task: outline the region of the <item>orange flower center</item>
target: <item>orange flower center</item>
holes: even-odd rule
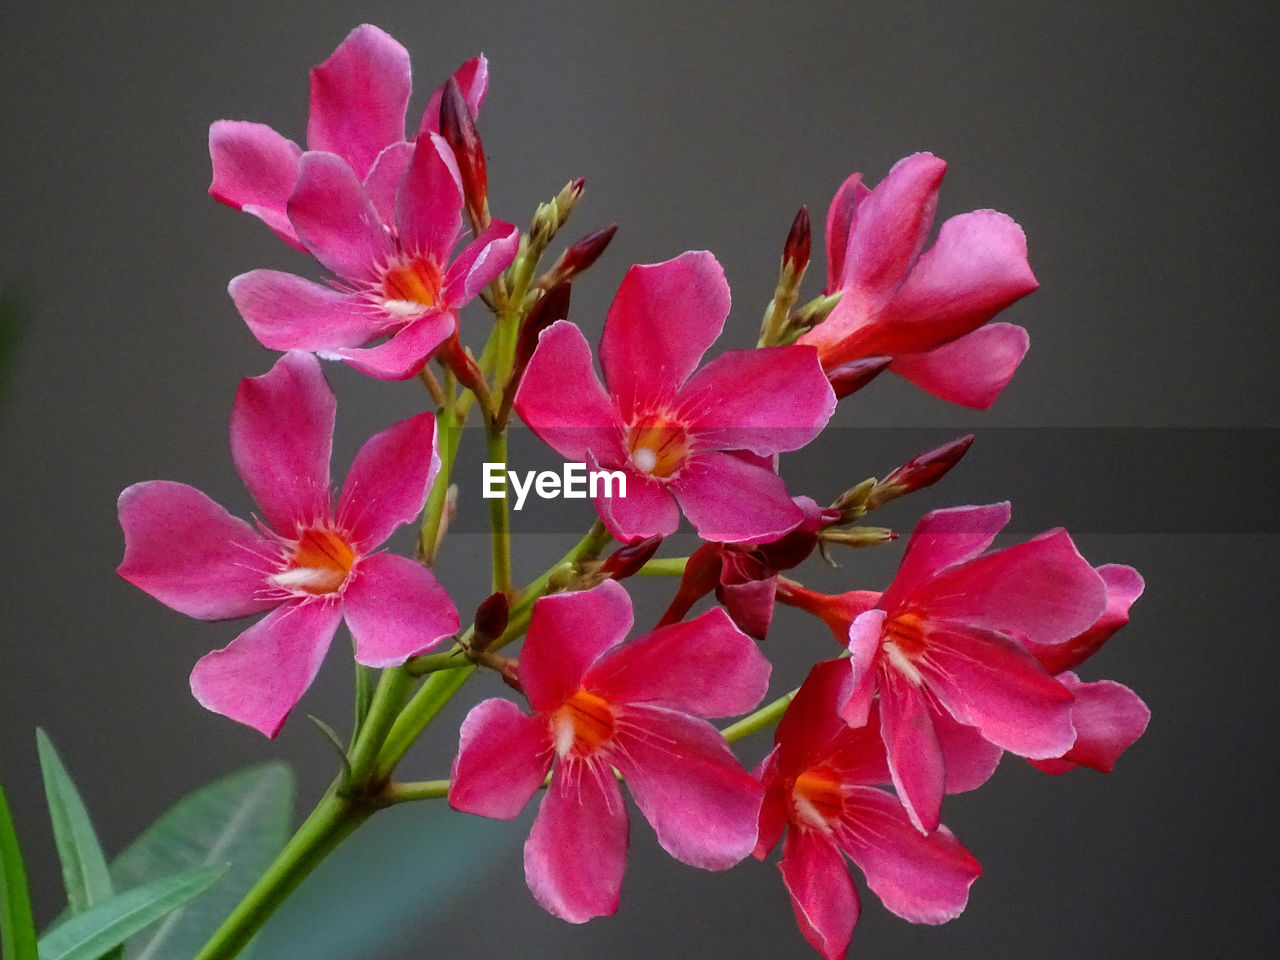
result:
[[[792,790],[792,802],[794,819],[804,825],[825,830],[840,817],[844,806],[844,788],[835,775],[826,767],[821,766],[808,769],[796,778]]]
[[[688,435],[683,427],[675,421],[661,415],[648,415],[636,421],[630,428],[628,439],[629,456],[632,463],[641,473],[660,478],[667,478],[677,471],[683,463],[689,449]]]
[[[388,312],[400,316],[415,316],[436,305],[440,298],[442,287],[442,276],[437,266],[426,258],[416,257],[389,268],[383,276],[382,291],[384,298],[384,307]]]
[[[581,689],[566,700],[551,716],[551,728],[557,754],[562,758],[572,754],[576,756],[587,756],[593,753],[611,738],[614,728],[614,719],[608,701]]]
[[[356,559],[355,552],[347,541],[333,530],[322,527],[313,527],[302,531],[292,553],[282,571],[273,578],[280,586],[311,595],[322,595],[336,592],[345,582]]]
[[[913,684],[920,685],[923,680],[915,661],[925,653],[927,646],[922,618],[917,614],[905,613],[885,622],[882,640],[882,647],[889,662],[901,674]]]

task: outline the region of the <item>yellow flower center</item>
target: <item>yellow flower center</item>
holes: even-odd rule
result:
[[[922,617],[912,613],[905,613],[885,622],[882,647],[889,662],[896,670],[910,682],[918,686],[923,682],[923,678],[916,665],[915,661],[923,655],[927,647]]]
[[[356,558],[355,552],[347,541],[333,530],[322,527],[313,527],[302,531],[284,568],[272,578],[281,586],[310,595],[332,594],[340,589],[349,575]]]
[[[648,415],[637,420],[630,428],[628,439],[629,458],[636,469],[647,475],[666,479],[680,468],[689,450],[689,440],[685,429],[675,421],[661,415]]]
[[[825,767],[821,766],[808,769],[796,778],[792,790],[792,805],[794,819],[800,824],[825,830],[840,817],[844,806],[844,788],[832,771]]]
[[[417,257],[390,267],[383,276],[382,289],[385,310],[397,316],[415,316],[436,305],[442,292],[442,277],[439,268],[427,258]]]
[[[587,756],[593,753],[611,738],[614,728],[614,719],[608,701],[581,689],[566,700],[551,716],[551,728],[557,754],[561,759],[571,754],[577,756]]]

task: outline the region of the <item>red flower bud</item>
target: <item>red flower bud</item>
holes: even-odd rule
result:
[[[807,267],[810,259],[811,237],[811,228],[809,215],[806,206],[802,205],[797,214],[790,229],[784,248],[782,262],[784,270],[788,270],[794,275],[802,274]]]
[[[506,630],[509,616],[509,602],[505,593],[498,591],[482,601],[477,609],[474,620],[474,637],[471,644],[472,650],[482,650],[499,637]]]
[[[953,468],[968,451],[974,440],[974,435],[965,435],[918,455],[892,472],[888,477],[878,483],[869,496],[867,502],[868,509],[874,509],[891,500],[916,490],[932,485]]]
[[[662,535],[655,535],[636,540],[615,550],[601,565],[599,572],[604,575],[616,580],[624,579],[637,573],[656,553],[663,539]]]
[[[568,280],[589,268],[599,257],[609,245],[617,231],[617,224],[613,223],[597,229],[585,235],[567,249],[554,269],[556,282]]]
[[[488,396],[488,387],[483,372],[474,358],[462,347],[456,329],[437,350],[436,356],[450,367],[463,387],[471,390],[479,397],[484,398]]]
[[[469,216],[476,234],[482,232],[489,224],[487,193],[487,171],[483,147],[470,110],[455,78],[450,77],[446,83],[441,103],[440,128],[441,134],[453,150],[461,177]]]
[[[518,383],[537,346],[540,334],[557,320],[566,319],[569,311],[572,285],[567,281],[558,284],[546,292],[532,307],[520,329],[515,349],[512,372],[508,392]]]
[[[826,373],[837,398],[842,398],[855,392],[870,382],[890,365],[892,358],[885,356],[876,356],[862,359],[833,368]]]

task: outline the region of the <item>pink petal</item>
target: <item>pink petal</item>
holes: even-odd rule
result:
[[[264,611],[278,604],[280,598],[264,598],[261,594],[272,559],[273,545],[265,541],[245,522],[232,516],[201,492],[184,484],[152,480],[128,487],[119,496],[118,512],[125,539],[125,555],[117,571],[120,576],[169,607],[187,615],[206,620],[231,619]]]
[[[835,408],[836,399],[812,346],[786,346],[728,351],[696,372],[679,392],[676,402],[684,412],[699,449],[722,450],[748,450],[762,456],[799,449],[815,438],[825,426]]]
[[[423,413],[399,422],[373,436],[359,450],[345,481],[339,502],[338,519],[359,552],[366,553],[386,540],[396,528],[415,519],[422,510],[440,465],[440,458],[435,448],[436,424],[433,414]]]
[[[670,482],[670,487],[684,513],[704,540],[732,543],[767,537],[775,538],[792,530],[804,519],[802,511],[792,501],[781,478],[770,469],[750,462],[741,457],[721,452],[700,452],[689,456],[681,469]]]
[[[946,167],[945,162],[929,153],[917,153],[899,161],[888,174],[859,204],[857,228],[850,232],[840,285],[848,298],[852,295],[876,308],[888,302],[915,264],[931,228],[939,190]]]
[[[233,406],[230,429],[232,452],[236,467],[269,524],[281,537],[294,538],[300,526],[329,518],[329,464],[337,403],[314,356],[293,351],[282,356],[267,374],[242,380]]]
[[[453,75],[467,103],[473,119],[478,115],[487,91],[488,73],[488,61],[483,55],[465,62]],[[439,118],[444,86],[440,86],[430,96],[421,119],[418,136],[440,132]]]
[[[945,711],[932,711],[931,715],[935,734],[944,758],[946,773],[945,791],[949,794],[963,792],[975,789],[985,783],[995,771],[1003,754],[1002,748],[988,741],[976,727],[961,724]]]
[[[378,316],[371,313],[368,307],[350,295],[287,273],[271,270],[260,269],[235,277],[227,288],[239,312],[256,338],[268,349],[328,352],[365,343],[378,334]]]
[[[465,247],[449,267],[444,280],[444,299],[453,307],[460,308],[468,303],[514,261],[519,248],[520,234],[514,225],[494,220],[484,232]]]
[[[535,711],[545,713],[555,710],[570,696],[579,691],[589,667],[609,649],[623,640],[633,623],[631,601],[625,589],[615,581],[608,580],[591,590],[545,596],[535,603],[526,638],[520,654],[520,680],[529,702]]]
[[[457,321],[455,313],[438,310],[431,310],[394,333],[386,342],[370,348],[346,348],[333,351],[333,356],[343,360],[362,373],[383,380],[403,380],[415,375],[426,365],[432,354],[456,329]]]
[[[299,238],[309,252],[329,271],[346,280],[373,282],[379,278],[379,269],[394,252],[378,213],[357,176],[345,162],[334,154],[313,151],[302,154],[298,180],[287,207],[290,220]]]
[[[847,697],[852,684],[848,666],[842,659],[818,662],[811,670],[778,724],[774,740],[778,745],[778,769],[784,777],[794,777],[828,759],[830,745],[847,727],[837,714],[837,708]]]
[[[779,868],[790,896],[797,922],[806,941],[827,960],[842,960],[845,956],[860,914],[859,899],[840,852],[826,836],[810,829],[792,829],[787,836]]]
[[[848,177],[837,191],[828,209],[825,226],[825,242],[827,261],[827,284],[824,292],[831,293],[839,289],[849,235],[856,227],[857,207],[872,192],[862,182],[860,173],[855,173]]]
[[[584,677],[584,685],[612,703],[650,703],[704,718],[731,716],[746,713],[755,707],[767,692],[771,666],[750,639],[735,627],[723,610],[715,608],[692,620],[666,626],[622,646],[601,659]]]
[[[666,536],[675,532],[679,525],[680,511],[667,484],[624,467],[626,496],[617,496],[616,485],[613,497],[605,497],[602,489],[594,501],[599,517],[614,538],[624,542],[656,535]],[[586,461],[591,472],[603,468],[591,450],[587,450]]]
[[[449,791],[449,803],[456,811],[505,820],[514,819],[537,791],[551,767],[553,750],[544,718],[523,714],[516,705],[503,699],[488,699],[472,708],[461,726],[459,752],[453,763]]]
[[[439,264],[446,263],[462,231],[462,215],[463,193],[460,177],[452,151],[441,137],[432,134],[418,139],[410,165],[400,183],[396,204],[396,220],[402,247],[408,252],[426,257]]]
[[[880,600],[880,607],[894,613],[911,598],[922,582],[949,566],[966,561],[981,554],[1010,519],[1010,504],[1006,502],[991,505],[955,507],[933,511],[921,518],[911,535],[899,569],[891,585]]]
[[[777,580],[776,576],[765,579],[733,584],[721,584],[717,589],[717,598],[723,605],[733,621],[744,633],[757,640],[762,640],[767,634],[770,625],[775,604]]]
[[[271,739],[277,735],[287,716],[314,680],[341,618],[340,606],[333,601],[287,601],[222,649],[204,656],[195,666],[190,679],[192,693],[203,707],[256,729]]]
[[[1098,651],[1111,636],[1129,621],[1129,609],[1146,587],[1140,574],[1132,567],[1111,564],[1095,568],[1107,588],[1107,608],[1089,629],[1064,643],[1053,645],[1041,645],[1028,642],[1028,647],[1047,672],[1054,675],[1077,666]]]
[[[609,309],[600,346],[600,355],[607,386],[627,422],[636,414],[667,403],[697,367],[705,351],[719,336],[730,308],[730,293],[722,268],[711,253],[691,251],[663,263],[630,267]]]
[[[743,769],[718,731],[705,721],[678,712],[646,704],[613,704],[615,729],[609,760],[620,771],[644,816],[654,828],[661,846],[679,861],[708,870],[728,869],[751,853],[756,844],[758,819],[763,797],[763,787]]]
[[[763,783],[765,793],[758,824],[757,843],[751,854],[762,861],[781,839],[788,823],[788,802],[785,789],[778,774],[777,757],[779,748],[775,747],[752,774]]]
[[[1071,723],[1072,698],[1070,692],[1048,675],[1020,644],[999,634],[935,625],[929,636],[928,657],[918,665],[938,701],[960,723],[977,727],[988,740],[1016,754],[1038,759],[1062,756],[1076,739]]]
[[[877,662],[880,654],[886,616],[885,610],[875,609],[858,614],[850,625],[846,641],[850,656],[850,684],[839,706],[839,714],[845,723],[852,727],[860,727],[867,723],[869,714],[878,686]]]
[[[380,553],[360,560],[351,575],[342,596],[343,613],[355,641],[355,658],[359,663],[378,668],[398,666],[410,658],[427,652],[458,632],[460,624],[457,612],[449,596],[430,571],[408,558],[386,553]]]
[[[526,881],[536,900],[551,914],[572,923],[582,923],[594,917],[616,913],[625,868],[629,828],[625,805],[618,783],[609,769],[585,761],[569,765],[557,764],[524,849]]]
[[[327,151],[342,157],[362,179],[382,149],[391,143],[404,140],[404,118],[411,90],[409,54],[397,41],[375,26],[364,24],[355,28],[329,58],[311,71],[311,96],[307,140],[310,149]]]
[[[1023,231],[1012,218],[992,210],[980,210],[954,217],[942,224],[936,244],[919,259],[911,273],[878,318],[876,327],[862,347],[864,352],[893,354],[927,350],[977,329],[1001,311],[1039,286],[1027,262],[1026,241]]]
[[[889,369],[926,391],[946,401],[977,409],[988,409],[1011,379],[1029,347],[1029,335],[1021,326],[1005,323],[995,323],[984,326],[941,346],[919,353],[901,353],[894,357]]]
[[[1058,530],[1018,545],[999,550],[944,570],[919,588],[910,603],[928,619],[972,626],[1025,638],[1035,643],[1053,644],[1074,637],[1094,624],[1107,607],[1106,584],[1079,553],[1067,532]]]
[[[1103,772],[1110,772],[1122,753],[1144,733],[1150,718],[1150,710],[1133,691],[1121,684],[1106,680],[1089,683],[1082,683],[1075,674],[1068,671],[1055,677],[1075,696],[1071,717],[1076,733],[1075,743],[1063,758],[1031,761],[1038,769],[1058,775],[1081,764]]]
[[[415,150],[414,142],[401,141],[384,148],[363,180],[364,190],[383,224],[394,224],[396,219],[396,198],[400,182],[409,166]]]
[[[857,786],[877,786],[891,783],[892,779],[881,729],[878,704],[873,706],[865,726],[855,728],[847,726],[837,734],[828,749],[827,766],[835,772],[843,784]]]
[[[623,427],[616,406],[601,385],[593,369],[590,348],[578,326],[560,319],[543,331],[518,390],[514,406],[522,420],[544,441],[569,461],[586,462],[588,451],[594,451],[598,459],[610,465],[625,462],[622,446]],[[628,475],[628,496],[632,491],[632,478]]]
[[[296,183],[301,147],[264,124],[223,120],[210,125],[209,148],[213,172],[209,194],[221,202],[260,218],[282,239],[296,247],[303,248],[286,214],[287,201]]]
[[[846,801],[845,828],[841,835],[842,846],[863,872],[870,888],[891,912],[911,922],[939,924],[959,916],[967,904],[969,888],[981,873],[981,866],[944,825],[925,837],[912,826],[898,801],[887,793],[872,788],[856,787]]]
[[[893,669],[884,669],[880,692],[881,727],[893,784],[913,824],[924,834],[938,828],[941,804],[945,787],[945,761],[933,725],[933,713],[923,692]]]

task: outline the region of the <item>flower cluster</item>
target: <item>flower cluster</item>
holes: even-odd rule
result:
[[[860,521],[885,503],[940,480],[970,447],[966,437],[847,490],[826,508],[782,479],[780,457],[818,440],[842,399],[887,369],[949,402],[985,409],[999,396],[1028,348],[1027,331],[992,317],[1036,288],[1022,231],[1009,216],[985,209],[948,219],[928,244],[945,163],[927,152],[905,157],[873,188],[855,174],[837,190],[826,218],[827,284],[819,298],[794,308],[809,256],[808,213],[796,217],[757,349],[724,351],[703,363],[731,316],[730,289],[718,260],[705,250],[628,268],[604,319],[598,378],[587,337],[568,317],[569,282],[593,265],[614,229],[592,231],[539,273],[541,260],[584,193],[579,180],[539,207],[527,231],[490,217],[484,153],[475,124],[488,85],[487,61],[471,59],[430,96],[415,135],[404,135],[411,89],[408,53],[385,32],[362,25],[313,73],[306,150],[262,124],[221,120],[210,129],[214,198],[257,217],[332,274],[326,284],[263,268],[231,280],[230,299],[260,343],[283,354],[267,374],[244,380],[231,408],[233,460],[262,514],[255,529],[188,485],[158,480],[128,487],[118,502],[126,549],[119,575],[176,611],[207,620],[267,615],[195,665],[190,687],[200,704],[274,737],[313,680],[341,620],[351,629],[357,663],[384,671],[373,700],[365,697],[334,795],[366,810],[433,795],[478,816],[512,819],[543,790],[523,859],[529,888],[547,911],[574,923],[617,910],[630,832],[620,780],[673,858],[716,871],[784,843],[780,869],[804,938],[827,959],[845,955],[861,907],[841,854],[849,855],[888,910],[914,923],[940,923],[961,914],[980,865],[940,820],[945,795],[981,787],[1008,751],[1053,774],[1083,765],[1107,772],[1147,726],[1146,706],[1114,681],[1083,682],[1075,672],[1124,622],[1144,583],[1131,567],[1089,564],[1062,529],[993,550],[1011,514],[1008,503],[929,512],[910,535],[897,575],[885,589],[821,595],[787,576],[817,551],[889,543],[896,534]],[[571,553],[521,590],[512,583],[506,500],[493,505],[493,591],[467,629],[431,570],[445,540],[453,498],[479,492],[450,486],[462,427],[477,407],[493,458],[503,458],[512,413],[565,459],[623,475],[626,496],[595,495],[598,522]],[[336,405],[319,360],[339,360],[379,380],[421,379],[433,408],[377,432],[362,446],[335,500],[328,472]],[[407,747],[478,667],[493,669],[528,705],[486,698],[465,717],[450,781],[415,784],[393,776]],[[844,653],[814,666],[803,686],[722,731],[708,720],[748,714],[769,692],[770,664],[761,651],[777,602],[806,610],[828,626]],[[627,643],[634,611],[624,580],[637,572],[678,576],[669,608],[653,630]],[[465,346],[457,311],[478,298],[495,314],[487,345]],[[750,774],[728,745],[777,721],[773,749]],[[684,516],[703,543],[689,558],[655,557]],[[421,522],[417,557],[378,550],[400,525]],[[516,659],[499,652],[524,637]]]

